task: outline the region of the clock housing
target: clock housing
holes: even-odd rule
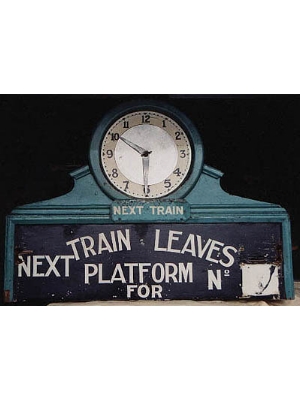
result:
[[[203,166],[203,148],[200,136],[194,124],[181,112],[168,104],[148,100],[123,104],[112,110],[102,119],[93,136],[90,149],[90,164],[96,181],[108,196],[115,199],[128,199],[133,198],[147,200],[165,198],[179,199],[184,197],[193,187],[198,179]]]

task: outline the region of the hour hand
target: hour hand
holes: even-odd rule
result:
[[[125,143],[136,151],[141,155],[143,156],[144,154],[148,154],[147,150],[146,150],[143,148],[134,143],[127,139],[121,136],[120,139]]]

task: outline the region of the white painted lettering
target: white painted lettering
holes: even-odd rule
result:
[[[98,271],[98,268],[96,264],[85,264],[85,284],[90,284],[89,279],[91,277],[96,275]]]
[[[174,282],[178,282],[178,281],[176,276],[178,272],[178,268],[176,264],[172,263],[166,263],[165,266],[165,280],[168,284],[170,281],[170,277],[173,281]],[[170,268],[173,268],[173,270],[171,273]]]
[[[107,284],[105,283],[111,283],[111,280],[104,280],[103,277],[103,266],[101,262],[99,265],[98,263],[98,281],[99,285],[101,283]]]
[[[184,263],[179,263],[179,273],[178,282],[187,282],[192,283],[193,281],[193,264],[190,262],[189,261],[185,267]]]
[[[176,206],[176,212],[174,212],[178,215],[183,215],[184,214],[184,210],[183,206]]]
[[[167,206],[164,212],[164,215],[168,215],[169,214],[173,215],[173,211],[171,207],[172,206]]]
[[[116,240],[115,233],[116,232],[112,231],[110,233],[111,237],[112,245],[112,248],[115,253],[118,249],[117,250],[117,245]]]
[[[135,208],[134,206],[129,206],[129,212],[130,210],[129,215],[135,214],[133,215],[136,215]]]
[[[131,294],[134,290],[135,289],[137,288],[137,285],[127,285],[127,298],[131,298]]]
[[[123,243],[126,249],[127,250],[131,250],[130,234],[130,230],[129,229],[125,229],[125,234],[124,236],[121,230],[117,230],[117,237],[118,241],[119,251],[122,251],[123,249]]]
[[[196,257],[196,251],[195,240],[195,236],[194,234],[190,234],[187,239],[185,244],[181,252],[183,255],[186,252],[188,252],[192,254],[192,256]]]
[[[122,209],[122,215],[127,215],[130,213],[127,211],[128,207],[127,206],[123,206],[121,207]]]
[[[156,229],[155,232],[155,240],[154,251],[167,251],[167,248],[165,248],[159,247],[160,235],[160,229]]]
[[[76,260],[80,260],[80,256],[76,244],[80,241],[85,258],[96,255],[97,254],[101,254],[106,251],[110,253],[118,251],[122,251],[124,249],[131,250],[130,233],[130,229],[125,229],[125,233],[120,230],[110,232],[110,237],[106,236],[103,232],[98,234],[98,253],[94,250],[95,243],[94,239],[90,236],[86,236],[75,239],[66,243],[66,245],[71,245],[72,249],[74,255]]]
[[[181,250],[172,248],[173,242],[179,240],[179,236],[184,232],[178,231],[174,231],[170,230],[169,233],[167,249],[168,252],[180,253],[180,251]],[[178,236],[176,236],[177,234]]]
[[[70,268],[69,262],[70,260],[75,258],[74,256],[68,255],[63,255],[59,257],[64,260],[65,260],[65,277],[69,277],[69,266]]]
[[[234,257],[229,252],[229,250],[234,251],[232,252],[237,253],[238,250],[232,246],[225,246],[223,250],[223,254],[228,258],[228,262],[227,263],[222,260],[220,260],[220,264],[225,267],[231,267],[234,263]]]
[[[49,268],[46,273],[45,276],[48,277],[52,271],[58,277],[60,277],[61,276],[59,272],[56,267],[56,264],[60,257],[61,256],[56,256],[54,260],[52,261],[49,255],[45,256],[45,257],[49,264]]]
[[[66,243],[67,246],[71,245],[72,249],[74,255],[76,260],[79,260],[80,259],[75,243],[77,243],[81,240],[78,238],[71,241],[67,242]]]
[[[26,263],[23,257],[24,256],[18,256],[19,260],[21,260],[21,263],[18,264],[18,277],[22,277],[22,271],[23,269],[27,277],[30,277],[31,271],[31,256],[27,256],[27,261]]]
[[[113,283],[115,281],[121,281],[122,283],[126,283],[126,280],[124,276],[122,268],[120,263],[117,263],[113,272],[113,274],[111,278],[111,283]],[[119,274],[119,276],[116,275]]]
[[[127,285],[127,298],[131,298],[131,294],[137,289],[137,294],[140,298],[145,299],[149,297],[151,291],[151,297],[152,299],[157,298],[162,298],[162,286],[160,285],[153,285],[149,286],[144,284],[145,285]]]
[[[224,243],[219,242],[215,240],[214,239],[211,243],[211,245],[207,254],[206,259],[208,261],[215,262],[213,263],[217,263],[220,261],[217,259],[212,258],[212,255],[213,251],[219,251],[220,249],[221,248],[216,245],[222,246],[220,247],[224,246]]]
[[[129,283],[133,283],[134,281],[134,267],[137,267],[138,265],[138,263],[126,263],[125,262],[124,267],[128,267],[129,273]]]
[[[144,268],[144,267],[148,267],[151,266],[151,263],[139,263],[139,282],[142,283],[144,282],[144,273],[148,272],[148,268]]]
[[[155,215],[155,210],[156,206],[150,205],[149,207],[151,210],[152,215]]]
[[[157,213],[157,215],[164,215],[164,207],[162,206],[156,206],[157,208],[156,207]]]
[[[103,251],[108,251],[109,253],[113,252],[113,251],[104,233],[100,233],[98,236],[99,240],[98,247],[98,254],[102,254]]]
[[[152,291],[151,294],[151,298],[153,299],[157,297],[158,298],[162,298],[162,286],[160,285],[152,285],[151,287]]]
[[[122,215],[121,208],[121,206],[113,206],[113,214],[116,215]]]
[[[37,269],[38,267],[39,266],[43,264],[43,262],[38,260],[41,259],[45,259],[45,256],[43,255],[37,255],[33,256],[33,267],[32,276],[35,277],[42,277],[46,274],[42,273],[38,273]]]
[[[36,255],[34,256],[27,256],[26,263],[22,255],[18,257],[21,262],[18,266],[18,277],[23,277],[23,270],[27,277],[48,277],[52,273],[57,277],[65,276],[69,278],[70,260],[76,257],[72,255],[65,255],[57,256],[52,260],[49,255]],[[58,263],[60,259],[64,261],[64,276],[58,269]],[[44,272],[38,272],[38,267],[42,265],[45,269],[45,264],[43,260],[47,261],[47,269],[46,273]],[[32,265],[32,270],[30,269]]]
[[[138,296],[141,298],[147,298],[149,296],[150,292],[150,288],[146,285],[140,285],[137,290]],[[144,294],[143,292],[144,289]]]
[[[216,271],[217,275],[216,277],[213,270],[208,270],[208,290],[213,290],[213,285],[217,288],[215,289],[221,290],[222,286],[221,275],[221,270],[218,270]]]
[[[152,270],[152,278],[154,282],[159,283],[163,281],[164,280],[165,272],[164,266],[160,263],[157,263],[153,265]],[[160,270],[159,274],[160,274],[158,278],[157,276],[157,268],[161,269]]]
[[[153,205],[149,206],[152,215],[183,215],[184,213],[184,207],[182,206],[158,206]]]
[[[93,247],[94,247],[94,239],[90,236],[84,236],[86,237],[81,237],[80,239],[84,253],[86,259],[87,258],[90,256],[89,253],[90,251],[91,255],[96,255],[96,252]],[[89,242],[89,244],[86,243]]]
[[[201,258],[202,258],[208,248],[209,247],[212,240],[210,239],[208,239],[208,240],[204,246],[203,248],[202,241],[202,237],[198,235],[196,235],[197,239],[198,249],[198,257]]]
[[[134,206],[136,207],[138,211],[138,215],[141,215],[142,214],[143,206]]]

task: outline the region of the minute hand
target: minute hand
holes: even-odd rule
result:
[[[142,156],[143,172],[144,191],[146,197],[148,197],[149,189],[148,183],[149,167],[149,154],[145,155],[147,156]]]
[[[145,155],[143,154],[148,153],[145,149],[137,145],[125,138],[124,139],[121,135],[120,139],[125,143],[136,151],[141,155]]]

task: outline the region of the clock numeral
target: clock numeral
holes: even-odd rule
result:
[[[176,133],[175,131],[175,136],[176,140],[181,140],[181,138],[182,132],[177,131]]]
[[[118,133],[110,133],[111,137],[111,140],[114,141],[115,141],[119,140],[120,136]]]
[[[142,118],[142,123],[150,123],[150,115],[143,115]]]
[[[118,172],[116,168],[115,168],[113,169],[112,170],[112,174],[111,174],[113,178],[117,178],[118,176]]]
[[[186,156],[186,150],[180,150],[180,158],[185,158]]]
[[[123,128],[128,129],[129,127],[129,121],[124,121],[123,126]]]
[[[169,179],[165,179],[164,182],[164,187],[166,188],[170,188],[171,186],[171,180]]]
[[[113,151],[112,150],[108,150],[107,149],[106,154],[108,158],[112,158],[113,156]]]
[[[164,127],[165,129],[166,125],[166,120],[163,120],[162,123],[162,127]]]
[[[182,173],[181,172],[179,168],[178,168],[176,169],[175,169],[173,173],[179,177],[179,175],[180,177]]]
[[[128,181],[123,181],[124,185],[125,183],[124,191],[127,191],[129,187],[129,181],[127,180]]]

